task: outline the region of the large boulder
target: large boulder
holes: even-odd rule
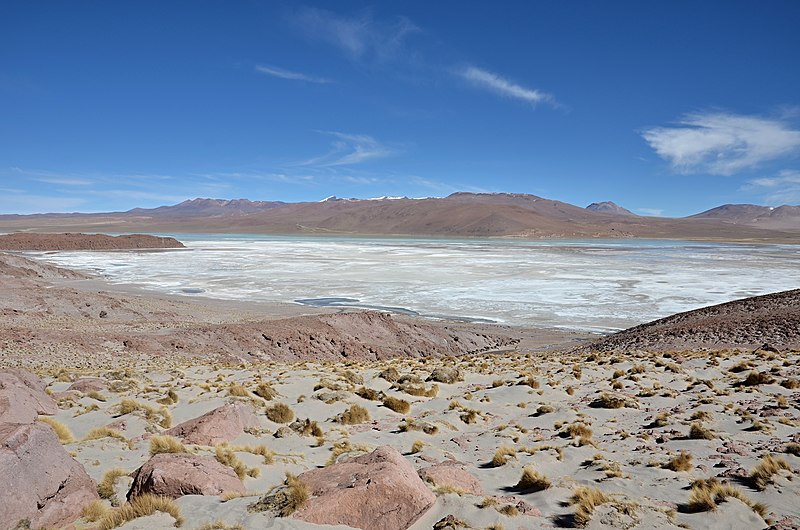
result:
[[[102,392],[108,390],[108,384],[104,379],[95,377],[84,377],[76,380],[68,387],[67,391],[77,391],[85,394],[91,392]]]
[[[133,476],[133,483],[127,495],[129,501],[139,495],[147,493],[175,498],[185,495],[219,495],[225,492],[245,493],[245,487],[242,481],[231,468],[222,464],[213,458],[184,453],[162,453],[154,456],[136,471]]]
[[[306,504],[293,514],[294,518],[315,524],[344,525],[367,530],[403,530],[408,528],[434,504],[436,497],[419,477],[411,464],[395,449],[389,446],[381,446],[371,453],[338,463],[325,468],[311,470],[300,475],[298,479],[308,487],[311,497]]]
[[[33,423],[39,414],[54,415],[59,411],[55,400],[45,392],[46,385],[37,377],[29,372],[19,369],[7,369],[0,372],[0,423],[25,424]]]
[[[420,469],[419,474],[420,478],[437,486],[448,487],[474,495],[480,496],[484,494],[481,486],[478,480],[471,474],[464,469],[458,462],[452,461],[446,461],[426,468]]]
[[[28,520],[31,529],[48,528],[59,528],[79,518],[83,507],[97,498],[96,485],[81,465],[65,451],[51,427],[40,422],[26,424],[0,424],[0,475],[2,482],[0,489],[0,528],[13,528],[19,521]]]
[[[199,417],[188,420],[168,430],[163,433],[180,438],[186,443],[210,446],[225,442],[229,442],[243,434],[245,428],[260,428],[260,423],[251,404],[237,401],[228,403],[209,412]]]

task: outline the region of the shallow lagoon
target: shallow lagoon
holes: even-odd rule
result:
[[[743,297],[800,287],[800,247],[788,245],[756,245],[674,241],[623,240],[569,240],[555,241],[321,237],[176,234],[188,250],[161,252],[65,252],[42,255],[48,261],[65,266],[99,272],[112,282],[131,284],[163,292],[214,297],[327,305],[383,308],[430,317],[454,317],[494,321],[514,325],[556,327],[601,331],[623,328],[678,312]]]

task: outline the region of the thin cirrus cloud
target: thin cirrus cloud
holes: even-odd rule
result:
[[[770,177],[759,178],[751,180],[743,187],[743,191],[753,192],[763,194],[764,201],[769,204],[773,204],[800,203],[800,170],[781,170],[776,176]]]
[[[473,66],[467,66],[456,73],[475,86],[494,93],[501,96],[519,100],[532,104],[546,103],[555,104],[555,100],[552,95],[539,90],[522,86],[507,79],[495,73]]]
[[[260,73],[280,79],[321,84],[332,83],[332,81],[326,78],[309,75],[303,73],[287,70],[273,66],[265,65],[256,65],[255,70]]]
[[[334,137],[330,150],[324,155],[307,160],[298,165],[304,166],[331,167],[353,165],[393,155],[396,151],[386,146],[371,136],[360,134],[351,134],[334,131],[316,131],[316,132]]]
[[[675,170],[684,173],[706,173],[727,176],[800,152],[800,132],[781,120],[722,112],[707,112],[684,115],[673,127],[654,127],[641,132],[642,136],[661,158],[666,159]]]
[[[351,59],[362,60],[369,58],[384,61],[396,56],[403,48],[408,36],[421,30],[407,17],[397,17],[391,22],[376,20],[368,10],[356,15],[349,16],[318,8],[304,7],[290,17],[291,22],[311,40],[318,40],[335,46],[347,54]]]

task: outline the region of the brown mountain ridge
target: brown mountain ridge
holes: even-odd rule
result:
[[[513,237],[537,239],[550,238],[647,238],[800,242],[800,207],[788,206],[772,209],[749,205],[755,214],[742,215],[740,205],[728,205],[686,218],[639,217],[612,203],[588,208],[527,194],[507,193],[458,193],[442,198],[327,199],[320,202],[289,203],[240,200],[194,199],[175,205],[149,209],[138,208],[124,212],[20,215],[0,215],[0,231],[82,231],[128,233],[134,231],[176,233],[235,233],[415,236],[446,237]]]

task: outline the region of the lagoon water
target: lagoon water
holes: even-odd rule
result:
[[[40,254],[45,259],[55,264],[98,272],[112,282],[132,284],[162,292],[222,298],[381,308],[429,317],[452,317],[493,321],[513,325],[555,327],[599,331],[621,329],[670,314],[743,297],[800,287],[800,247],[788,245],[755,245],[668,241],[617,240],[603,241],[446,240],[442,239],[315,237],[228,235],[175,235],[188,246],[188,250],[157,252],[67,252]]]

